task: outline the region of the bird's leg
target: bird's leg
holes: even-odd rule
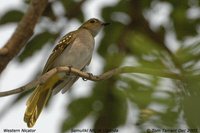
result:
[[[70,71],[66,72],[66,75],[69,76],[71,72],[72,65],[70,65],[68,66],[69,70]]]

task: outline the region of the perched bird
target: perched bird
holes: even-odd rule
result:
[[[70,32],[63,37],[61,39],[56,46],[48,59],[46,64],[43,70],[43,74],[55,67],[64,66],[70,66],[80,70],[82,70],[89,64],[91,60],[95,42],[94,38],[98,33],[102,27],[109,24],[110,23],[105,23],[95,18],[92,18],[87,21],[80,26],[77,30]],[[27,104],[27,106],[24,117],[24,121],[26,122],[28,127],[33,127],[41,112],[43,108],[47,102],[52,93],[58,93],[62,89],[62,93],[66,92],[73,84],[78,78],[77,76],[73,75],[67,75],[65,72],[65,78],[61,77],[62,76],[58,74],[56,75],[51,77],[48,81],[41,85],[38,85],[35,89],[32,94],[27,101],[26,106]]]

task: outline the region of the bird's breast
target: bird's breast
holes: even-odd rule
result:
[[[94,47],[94,38],[90,35],[86,35],[89,33],[83,33],[85,34],[81,35],[78,34],[76,38],[73,42],[73,43],[68,46],[58,58],[56,61],[56,66],[70,66],[74,67],[78,69],[81,69],[86,66],[92,57],[92,55]]]

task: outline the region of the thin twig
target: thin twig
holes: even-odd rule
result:
[[[178,74],[166,71],[157,70],[149,69],[138,67],[127,66],[113,69],[98,76],[93,75],[89,73],[81,71],[77,69],[69,67],[65,66],[67,67],[59,67],[52,69],[46,73],[34,80],[27,84],[23,86],[9,91],[1,92],[0,93],[0,97],[8,96],[11,95],[23,92],[23,91],[27,91],[37,86],[38,85],[45,83],[47,80],[56,74],[63,72],[67,73],[70,72],[70,73],[88,80],[95,81],[105,80],[113,76],[114,75],[125,73],[133,73],[148,74],[161,77],[173,79],[179,80],[183,79]]]
[[[19,23],[15,31],[11,37],[8,41],[4,46],[4,47],[0,49],[0,73],[2,72],[9,62],[11,60],[17,55],[24,46],[25,44],[33,34],[34,28],[38,21],[48,2],[48,0],[31,0],[30,6],[29,7],[26,13],[23,17],[21,21]]]

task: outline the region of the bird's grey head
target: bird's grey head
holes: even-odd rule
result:
[[[99,20],[95,18],[92,18],[88,20],[82,24],[79,28],[79,29],[82,28],[89,30],[91,34],[95,37],[101,29],[103,27],[109,24],[110,23],[106,23]]]

